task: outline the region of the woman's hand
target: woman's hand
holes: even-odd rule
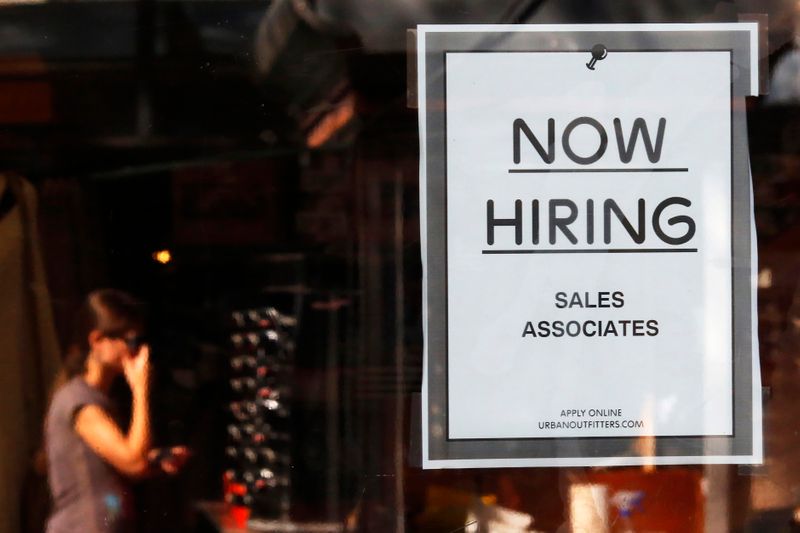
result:
[[[144,389],[148,385],[150,376],[149,351],[149,345],[143,344],[136,355],[129,355],[124,357],[122,363],[125,378],[132,390]]]

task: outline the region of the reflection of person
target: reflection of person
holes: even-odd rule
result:
[[[134,517],[128,480],[142,476],[159,469],[169,473],[176,473],[187,457],[187,450],[180,446],[166,452],[151,449],[149,406],[149,346],[142,341],[143,323],[142,307],[134,298],[120,291],[106,289],[93,292],[88,297],[78,318],[77,338],[66,361],[66,370],[69,380],[55,393],[48,412],[45,430],[45,441],[49,465],[49,478],[54,507],[47,526],[47,533],[85,532],[89,533],[118,533],[132,530]],[[108,394],[112,381],[123,374],[132,392],[132,415],[126,434],[116,420],[115,406]]]

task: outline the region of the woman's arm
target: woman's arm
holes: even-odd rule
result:
[[[126,379],[131,387],[133,402],[131,422],[127,435],[123,433],[107,412],[97,405],[86,405],[75,415],[75,428],[80,437],[101,457],[123,474],[133,477],[139,477],[147,473],[149,469],[148,454],[150,450],[149,385],[149,347],[143,345],[137,357],[124,359],[123,365]]]

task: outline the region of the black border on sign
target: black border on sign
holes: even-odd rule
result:
[[[666,49],[623,50],[608,49],[609,53],[613,52],[636,53],[685,53],[728,52],[729,69],[730,111],[729,119],[730,183],[730,236],[731,316],[730,320],[731,334],[730,362],[731,366],[731,387],[730,434],[666,435],[641,434],[637,435],[576,436],[540,437],[501,437],[455,438],[450,437],[449,384],[449,280],[449,269],[448,188],[448,113],[447,84],[447,54],[452,53],[462,54],[511,53],[582,53],[582,51],[572,50],[443,50],[443,91],[444,135],[443,139],[444,189],[444,255],[445,263],[444,274],[445,339],[445,392],[444,396],[445,438],[446,442],[471,442],[494,441],[514,442],[521,441],[553,441],[567,439],[585,441],[611,439],[626,439],[653,438],[661,440],[696,438],[723,438],[734,439],[736,435],[735,420],[736,399],[735,390],[736,365],[735,364],[736,350],[734,326],[734,293],[735,289],[734,266],[733,218],[734,214],[734,119],[733,115],[734,97],[733,48],[681,49]]]

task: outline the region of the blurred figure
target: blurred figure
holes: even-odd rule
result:
[[[800,39],[800,2],[796,2],[794,8],[795,29],[791,48],[778,60],[774,68],[770,84],[770,92],[766,98],[767,104],[786,105],[795,105],[800,104],[800,50],[798,46]]]
[[[149,348],[142,338],[144,324],[143,306],[131,296],[120,291],[107,289],[91,292],[78,317],[75,340],[67,356],[65,367],[65,382],[55,393],[48,412],[45,429],[45,445],[47,450],[49,478],[54,507],[47,525],[47,533],[85,532],[90,533],[126,533],[134,530],[135,516],[129,481],[157,470],[175,474],[186,460],[187,450],[183,447],[176,447],[167,451],[151,449],[149,402],[150,361]],[[123,432],[114,404],[108,394],[114,380],[122,374],[131,390],[133,402],[131,418],[127,432]]]

